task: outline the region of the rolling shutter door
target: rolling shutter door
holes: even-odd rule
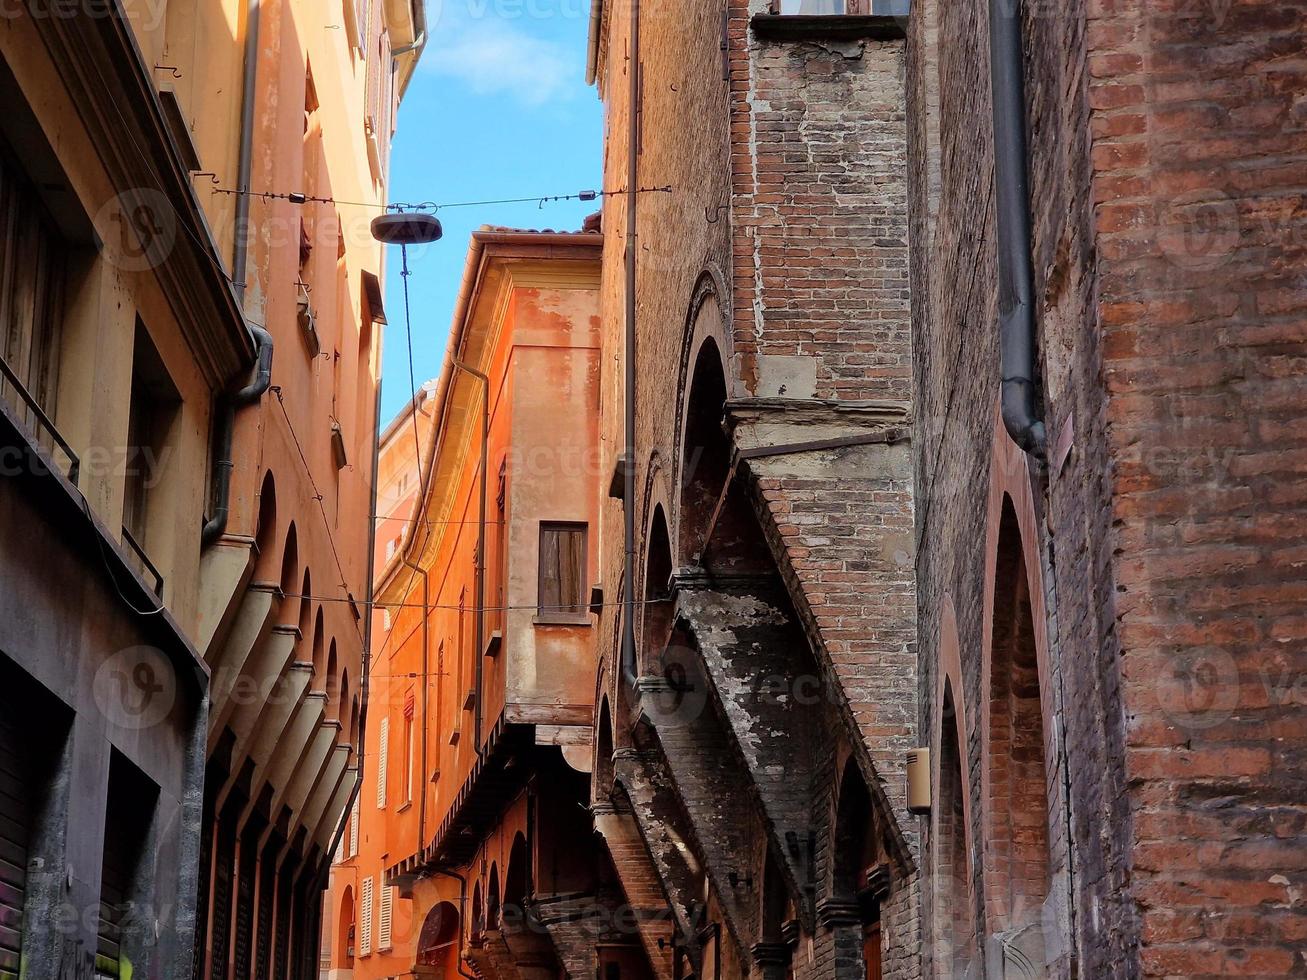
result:
[[[17,708],[12,691],[0,695],[0,976],[18,975],[28,850],[30,845],[35,789],[29,754],[24,753]]]

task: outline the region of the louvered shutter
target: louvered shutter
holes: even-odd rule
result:
[[[372,949],[373,889],[373,880],[370,876],[363,880],[361,888],[361,899],[359,912],[360,918],[358,931],[359,947],[359,956],[371,955]]]
[[[351,858],[357,855],[359,842],[360,797],[356,795],[351,810],[348,849],[347,857]]]
[[[386,805],[387,793],[388,752],[389,732],[389,717],[383,717],[380,724],[378,757],[377,764],[377,809],[384,809]]]
[[[391,948],[393,897],[394,888],[383,886],[381,890],[378,929],[378,950],[387,950]]]

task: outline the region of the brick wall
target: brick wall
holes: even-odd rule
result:
[[[1103,383],[1106,398],[1105,439],[1113,463],[1110,506],[1129,776],[1132,788],[1134,898],[1139,911],[1145,976],[1288,975],[1303,972],[1307,911],[1295,891],[1303,870],[1307,745],[1300,693],[1307,662],[1303,625],[1307,434],[1300,421],[1307,404],[1307,295],[1301,275],[1307,219],[1300,164],[1307,147],[1307,66],[1301,58],[1307,12],[1299,5],[1262,2],[1152,6],[1095,0],[1087,5],[1089,95]]]
[[[1049,467],[1031,470],[1049,662],[1044,688],[1065,742],[1070,798],[1050,788],[1052,852],[1076,840],[1071,919],[1083,976],[1281,976],[1300,971],[1304,910],[1292,896],[1304,824],[1288,801],[1303,799],[1301,708],[1278,680],[1303,676],[1296,607],[1301,604],[1302,445],[1303,297],[1291,271],[1301,258],[1302,197],[1288,161],[1304,151],[1301,62],[1302,10],[1267,3],[1147,5],[1126,0],[1092,0],[1025,10],[1035,270],[1044,405],[1053,451]],[[913,306],[919,424],[917,468],[922,723],[933,725],[941,683],[940,611],[948,600],[956,607],[968,725],[963,775],[971,796],[971,840],[986,841],[981,786],[995,760],[982,757],[981,674],[988,510],[983,491],[997,465],[992,434],[998,374],[993,309],[992,202],[985,6],[941,4],[912,25],[913,276],[929,297]],[[980,924],[992,914],[978,869],[974,884]],[[938,148],[932,132],[932,72],[938,93]],[[941,161],[937,192],[928,176],[932,153]]]

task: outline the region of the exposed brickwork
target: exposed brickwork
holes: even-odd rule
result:
[[[987,842],[981,783],[996,779],[997,756],[984,757],[981,670],[988,548],[995,542],[983,487],[1002,472],[1033,487],[1035,549],[1049,656],[1040,692],[1065,737],[1066,759],[1049,750],[1049,849],[1055,865],[1074,839],[1075,888],[1069,910],[1082,977],[1281,975],[1301,973],[1304,908],[1290,895],[1302,842],[1303,738],[1290,688],[1265,680],[1302,676],[1295,611],[1304,597],[1299,539],[1305,502],[1298,477],[1302,443],[1302,298],[1288,271],[1301,262],[1302,192],[1289,161],[1307,149],[1301,115],[1302,66],[1287,53],[1301,49],[1303,11],[1270,3],[1149,5],[1125,0],[1092,0],[1025,10],[1031,196],[1044,410],[1054,451],[1048,468],[1016,473],[993,451],[997,380],[988,71],[984,4],[938,4],[938,24],[912,24],[913,274],[929,300],[914,305],[919,436],[917,458],[922,719],[928,727],[938,711],[940,611],[947,597],[957,610],[962,694],[968,708],[963,782],[970,794],[970,841]],[[987,865],[976,870],[978,929],[1002,914]],[[929,160],[941,160],[938,189],[931,186]],[[1064,766],[1071,798],[1060,798]]]
[[[617,769],[659,882],[682,918],[689,913],[686,880],[699,883],[702,925],[719,924],[722,976],[779,970],[787,961],[795,977],[864,977],[862,921],[844,924],[842,937],[814,912],[832,893],[836,867],[859,859],[834,845],[836,785],[851,754],[873,790],[863,821],[893,851],[892,888],[882,907],[883,975],[898,980],[919,976],[914,828],[902,810],[901,761],[916,732],[912,533],[906,139],[902,41],[761,39],[750,30],[750,17],[767,9],[763,0],[675,1],[646,8],[642,19],[640,183],[672,185],[673,194],[640,197],[637,304],[636,473],[637,567],[666,567],[644,536],[656,505],[666,514],[682,617],[696,643],[687,644],[700,672],[698,713],[677,727],[656,716],[635,729],[614,657],[620,623],[611,606],[600,615],[599,632],[616,724]],[[628,6],[605,4],[600,77],[607,113],[606,181],[626,181]],[[733,451],[809,438],[859,438],[877,426],[898,428],[897,444],[740,463],[726,505],[717,511]],[[605,208],[604,324],[611,351],[622,349],[624,202],[611,198]],[[604,369],[605,482],[622,444],[620,358]],[[602,575],[608,596],[621,593],[621,508],[615,501],[603,518]],[[717,606],[749,597],[785,611],[786,623],[743,628]],[[727,377],[718,401],[695,402],[696,360],[704,343]],[[759,915],[766,869],[782,867],[785,929]],[[646,872],[617,844],[613,862],[639,892]],[[659,638],[640,636],[643,670],[659,668]],[[757,684],[773,675],[787,701],[763,704]],[[675,866],[677,849],[691,849],[703,870]],[[656,597],[664,582],[645,582],[643,570],[632,591]],[[712,437],[729,411],[733,444]],[[654,761],[632,766],[631,739]],[[765,598],[781,581],[784,601]]]
[[[910,401],[911,381],[907,236],[907,181],[902,42],[862,40],[764,40],[745,34],[743,3],[733,3],[732,42],[749,56],[732,59],[732,124],[733,340],[744,384],[756,394]],[[768,357],[787,358],[785,368],[769,367]]]

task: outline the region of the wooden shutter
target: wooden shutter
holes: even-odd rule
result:
[[[373,889],[373,877],[367,877],[362,881],[359,913],[360,919],[358,931],[359,946],[358,955],[363,956],[371,955],[372,950]]]
[[[377,764],[377,809],[385,809],[387,797],[389,722],[388,717],[383,717],[380,722],[378,755]]]
[[[586,525],[571,523],[542,523],[540,536],[538,604],[541,615],[565,613],[583,613],[586,608],[583,595],[586,559]]]
[[[378,950],[391,950],[392,940],[393,888],[383,886],[381,890],[378,929]]]
[[[356,794],[349,818],[350,822],[349,839],[347,857],[351,858],[357,855],[359,840],[360,801],[361,797]]]

